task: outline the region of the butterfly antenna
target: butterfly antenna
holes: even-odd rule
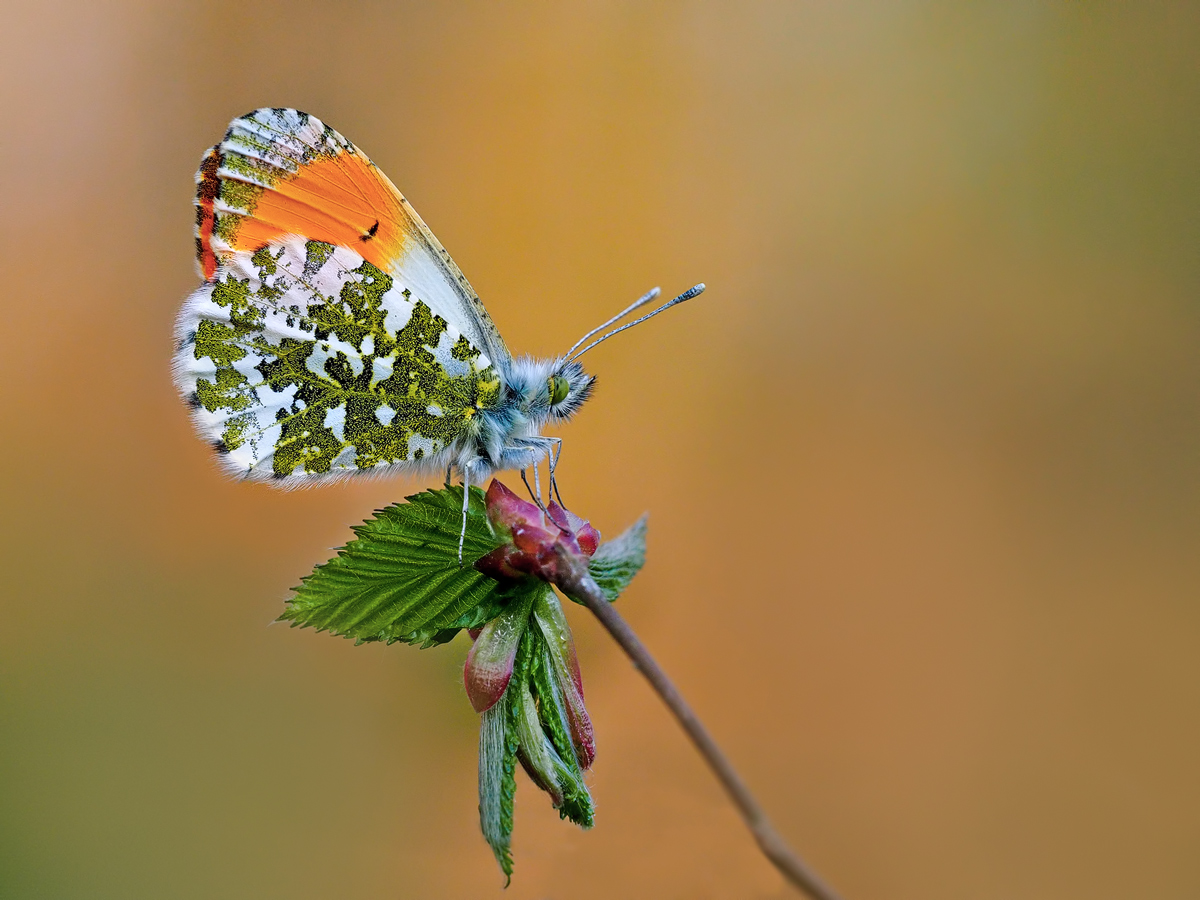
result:
[[[625,316],[649,302],[657,298],[661,292],[660,287],[654,287],[628,307],[601,325],[591,330],[580,339],[566,352],[565,356],[570,357],[574,350],[584,343],[595,334],[610,326]]]
[[[604,335],[568,357],[568,361],[573,361],[604,341],[623,331],[633,327],[665,311],[670,308],[693,298],[697,296],[705,290],[705,284],[700,283],[651,312]],[[610,321],[616,321],[620,316]],[[638,303],[644,302],[645,298]]]

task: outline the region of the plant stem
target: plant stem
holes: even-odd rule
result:
[[[671,681],[654,660],[634,632],[603,594],[584,566],[562,565],[556,584],[571,598],[587,606],[624,650],[674,715],[733,801],[764,854],[790,882],[817,900],[840,900],[839,895],[820,878],[788,845],[775,829],[745,783]],[[560,563],[568,561],[560,554]]]

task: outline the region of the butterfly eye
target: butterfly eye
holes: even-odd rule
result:
[[[569,392],[570,387],[567,379],[560,375],[555,375],[550,378],[548,383],[550,404],[552,406],[556,405],[565,400]]]

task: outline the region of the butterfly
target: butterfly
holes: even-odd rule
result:
[[[227,473],[292,487],[363,473],[460,472],[464,485],[479,484],[496,471],[535,467],[549,456],[552,492],[560,439],[541,435],[545,425],[569,418],[590,395],[595,379],[584,371],[577,358],[603,340],[703,291],[702,283],[654,311],[583,346],[592,337],[658,296],[657,287],[554,359],[513,358],[471,284],[401,193],[362,151],[314,116],[293,109],[263,108],[233,120],[221,142],[204,153],[196,178],[196,253],[202,284],[186,299],[177,321],[174,375],[200,434],[212,443]]]

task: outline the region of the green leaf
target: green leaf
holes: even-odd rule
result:
[[[513,862],[511,854],[512,812],[512,801],[515,794],[515,753],[508,754],[506,730],[508,719],[507,704],[503,700],[482,713],[479,750],[479,806],[481,830],[504,874],[511,880]]]
[[[610,602],[615,601],[645,564],[648,514],[644,514],[641,518],[614,540],[602,543],[588,564],[590,574]]]
[[[557,781],[563,796],[562,802],[557,805],[561,818],[565,818],[586,829],[594,825],[594,808],[592,799],[587,789],[571,737],[564,703],[553,675],[553,666],[546,640],[537,629],[530,629],[529,635],[534,648],[530,661],[528,681],[539,710],[539,723],[553,755],[552,760],[555,764]]]
[[[430,646],[448,641],[462,628],[476,627],[498,614],[510,596],[498,582],[474,569],[473,563],[501,543],[488,526],[481,489],[472,487],[463,548],[463,564],[459,564],[458,545],[462,521],[463,487],[454,486],[421,493],[377,512],[375,516],[353,529],[357,537],[303,579],[279,620],[364,641],[399,641]]]
[[[523,685],[527,678],[533,646],[527,631],[521,639],[515,660],[512,679],[504,697],[481,715],[479,774],[479,806],[481,830],[504,874],[511,880],[513,869],[511,843],[516,785],[515,771],[520,740],[520,714],[521,690],[511,690],[512,685]]]

